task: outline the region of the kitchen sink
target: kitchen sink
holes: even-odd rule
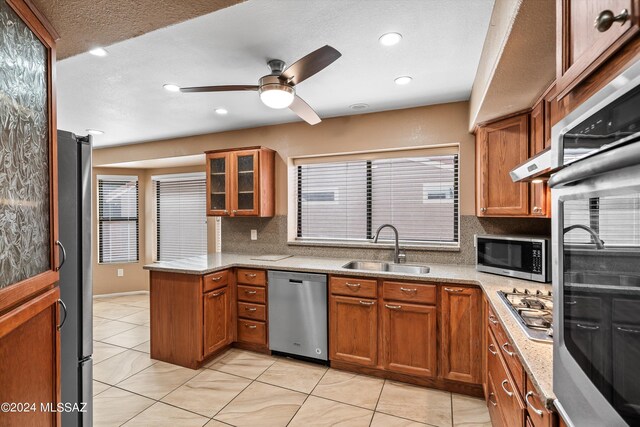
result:
[[[430,272],[430,267],[421,265],[397,264],[385,262],[371,261],[351,261],[343,266],[343,268],[353,270],[375,271],[380,272],[389,272],[409,274],[426,274]]]

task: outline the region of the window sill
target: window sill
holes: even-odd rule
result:
[[[289,241],[286,243],[290,246],[323,247],[353,248],[366,249],[382,249],[387,250],[396,248],[394,244],[384,243],[356,243],[340,242],[318,241]],[[422,251],[460,252],[460,248],[459,244],[445,245],[431,245],[409,244],[400,243],[400,250]]]

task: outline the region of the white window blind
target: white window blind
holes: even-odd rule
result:
[[[379,226],[386,223],[392,224],[398,229],[400,238],[404,243],[458,245],[458,154],[428,154],[424,152],[402,157],[387,156],[362,160],[350,156],[345,160],[296,164],[297,240],[325,240],[354,242],[370,240]],[[393,240],[393,233],[386,228],[380,235],[380,240]]]
[[[139,231],[138,202],[138,179],[134,176],[98,176],[98,204],[99,226],[99,263],[119,263],[134,262],[139,260],[139,249],[138,245]]]
[[[155,180],[156,196],[157,232],[157,258],[161,261],[165,261],[207,254],[206,182],[204,174],[198,174],[195,178],[192,174],[188,176],[168,176]]]

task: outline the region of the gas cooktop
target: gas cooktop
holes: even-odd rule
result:
[[[499,295],[507,305],[527,336],[532,340],[551,343],[553,339],[552,317],[553,301],[551,292],[545,293],[539,290],[532,294],[527,288],[523,292],[515,288],[511,292],[503,291],[498,291]]]

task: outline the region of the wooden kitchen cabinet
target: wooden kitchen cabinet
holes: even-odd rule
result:
[[[475,288],[442,285],[441,290],[441,368],[442,376],[447,379],[477,384],[482,382],[482,342],[479,338],[482,334],[482,290]]]
[[[275,214],[275,151],[262,147],[253,147],[244,149],[206,152],[207,198],[207,215],[214,216],[245,216],[270,217]]]
[[[0,316],[0,402],[37,404],[36,411],[20,412],[3,412],[0,416],[0,424],[4,426],[55,426],[61,424],[60,413],[53,411],[40,411],[40,404],[55,404],[60,401],[60,341],[58,301],[60,289],[54,288]]]
[[[384,368],[390,371],[425,377],[433,377],[437,375],[437,311],[435,306],[401,303],[386,300],[382,308],[383,364]]]
[[[346,297],[338,295],[331,295],[329,303],[329,356],[331,360],[343,361],[365,366],[375,366],[377,362],[378,342],[378,304],[376,300],[363,298]]]
[[[523,114],[479,127],[476,136],[476,199],[478,216],[528,216],[530,203],[529,196],[529,185],[525,183],[514,183],[508,173],[515,167],[529,158],[529,114]]]
[[[557,30],[557,43],[556,80],[559,98],[563,97],[576,86],[582,82],[624,45],[639,34],[638,18],[639,4],[637,0],[558,0],[556,12]],[[604,16],[605,11],[610,11],[614,17],[621,14],[624,9],[629,16],[625,19],[620,17],[618,22],[613,22],[609,28],[603,31],[599,31],[595,24],[596,18]]]
[[[204,294],[204,352],[205,356],[212,354],[232,342],[230,307],[230,301],[228,288],[226,286]]]
[[[237,340],[240,346],[247,349],[263,352],[269,352],[268,345],[268,310],[267,306],[268,302],[267,273],[265,270],[238,268],[235,275],[236,279],[238,300],[237,307],[238,318],[237,323]]]

